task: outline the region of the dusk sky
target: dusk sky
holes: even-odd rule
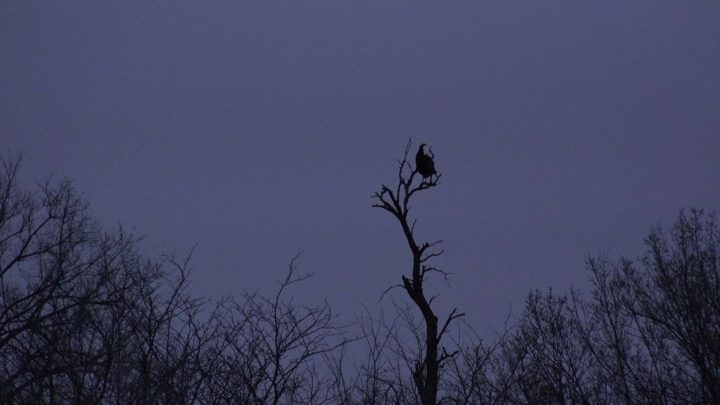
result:
[[[643,239],[654,224],[671,224],[681,206],[720,210],[720,1],[363,1],[7,1],[0,1],[0,153],[5,157],[23,153],[23,182],[29,186],[50,174],[69,177],[90,202],[92,211],[109,228],[120,224],[145,237],[142,251],[156,258],[163,252],[185,254],[195,245],[192,292],[212,298],[256,289],[269,294],[293,256],[303,250],[299,268],[316,276],[295,292],[303,301],[326,297],[336,310],[349,317],[364,304],[373,309],[381,293],[411,269],[411,257],[398,224],[387,212],[372,207],[371,193],[396,179],[397,162],[408,140],[431,145],[442,178],[438,187],[417,195],[412,212],[418,219],[417,232],[421,240],[442,239],[445,253],[436,263],[452,274],[449,285],[438,278],[431,280],[441,315],[455,305],[468,314],[468,319],[482,334],[500,329],[510,307],[517,316],[530,289],[581,287],[587,284],[587,255],[638,256],[643,252]],[[391,297],[408,302],[398,289]]]

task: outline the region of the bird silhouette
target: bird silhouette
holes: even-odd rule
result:
[[[435,155],[429,155],[424,153],[424,148],[426,144],[422,143],[419,147],[418,151],[416,155],[416,169],[423,177],[423,179],[430,177],[436,173],[435,167],[433,159]]]

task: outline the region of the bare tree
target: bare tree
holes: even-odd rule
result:
[[[412,267],[409,276],[401,275],[401,285],[422,315],[425,327],[424,352],[414,365],[412,372],[413,380],[421,401],[425,405],[437,403],[440,372],[442,364],[456,352],[448,353],[445,349],[441,349],[440,343],[451,322],[459,317],[464,316],[454,309],[442,324],[439,324],[438,318],[431,306],[434,297],[428,297],[424,290],[426,278],[432,271],[447,277],[444,271],[430,264],[430,260],[441,255],[443,250],[433,250],[441,241],[429,243],[416,241],[414,231],[416,220],[411,221],[408,216],[410,209],[410,199],[417,193],[436,187],[441,176],[430,177],[427,181],[421,179],[414,181],[418,172],[407,159],[412,143],[408,142],[403,158],[399,163],[397,184],[391,188],[384,184],[374,195],[376,202],[372,206],[384,209],[395,217],[399,223],[412,255]]]
[[[622,399],[631,402],[663,402],[690,401],[698,403],[720,403],[720,294],[720,232],[714,215],[704,215],[702,211],[692,210],[689,215],[682,211],[669,231],[657,227],[646,239],[647,252],[639,261],[625,259],[615,262],[604,259],[591,259],[590,264],[594,286],[593,299],[585,329],[587,339],[612,387]]]
[[[256,293],[246,293],[241,301],[230,299],[223,304],[224,312],[220,319],[223,326],[223,333],[208,352],[215,360],[207,371],[211,376],[208,380],[207,395],[204,402],[211,403],[282,404],[312,404],[324,402],[332,395],[328,373],[321,369],[323,356],[343,347],[346,341],[343,328],[326,302],[311,306],[297,304],[288,296],[290,288],[308,278],[309,274],[297,274],[296,257],[291,262],[287,273],[273,297],[264,297]]]
[[[0,280],[0,365],[0,402],[10,402],[24,398],[43,398],[50,402],[60,401],[69,396],[84,396],[77,380],[72,379],[77,373],[97,366],[106,360],[107,353],[83,330],[93,311],[114,304],[126,285],[112,283],[116,265],[131,252],[133,240],[121,232],[114,235],[103,233],[87,214],[87,206],[78,196],[68,181],[45,182],[34,192],[22,190],[18,185],[19,159],[8,161],[0,159]],[[85,350],[76,351],[77,344],[83,346]]]
[[[529,295],[521,318],[488,345],[474,333],[465,334],[455,309],[440,323],[426,289],[429,274],[448,275],[430,262],[443,253],[435,243],[417,241],[414,220],[409,217],[411,197],[438,185],[439,174],[422,178],[408,160],[410,142],[399,165],[397,185],[380,187],[373,205],[390,212],[400,225],[412,257],[409,274],[401,274],[400,283],[387,289],[401,288],[411,300],[396,306],[394,318],[373,317],[366,308],[352,338],[326,302],[308,306],[294,302],[290,290],[310,275],[298,274],[295,258],[274,294],[267,298],[256,292],[214,303],[189,295],[190,255],[182,261],[169,256],[151,260],[138,252],[137,239],[121,230],[106,232],[90,217],[87,205],[67,180],[47,181],[30,190],[21,187],[18,180],[20,160],[0,161],[0,403],[43,403],[176,404],[307,404],[330,403],[356,404],[653,403],[720,403],[720,233],[715,217],[696,210],[681,213],[671,229],[656,228],[646,239],[647,253],[638,260],[593,258],[588,261],[592,286],[588,299],[575,289],[567,295],[535,291]],[[361,352],[348,349],[350,339],[360,343]]]
[[[287,296],[289,288],[310,276],[297,274],[295,259],[273,298],[268,298],[255,294],[245,294],[241,300],[226,299],[210,309],[206,300],[193,297],[186,291],[189,284],[190,256],[180,262],[168,255],[157,261],[140,255],[135,248],[137,240],[120,230],[107,234],[91,218],[86,204],[67,181],[44,182],[36,192],[22,190],[18,182],[19,160],[2,161],[0,176],[0,403],[114,403],[118,404],[273,403],[321,403],[329,397],[329,374],[319,368],[323,355],[343,346],[346,338],[327,302],[314,306],[299,305]]]
[[[10,161],[1,160],[0,191],[0,403],[159,403],[183,403],[199,384],[195,365],[204,343],[214,331],[197,317],[202,303],[185,293],[187,263],[176,263],[170,258],[158,261],[142,258],[135,249],[136,239],[122,231],[104,232],[90,216],[87,205],[67,180],[43,182],[35,191],[22,190],[18,182],[20,159]],[[177,269],[178,279],[174,284],[169,278],[166,263]]]
[[[720,235],[714,215],[706,216],[700,211],[694,210],[688,215],[682,212],[669,232],[658,227],[646,239],[648,251],[640,260],[592,258],[588,262],[592,285],[590,299],[586,300],[579,291],[572,291],[569,297],[536,292],[530,294],[525,311],[512,336],[498,355],[501,373],[496,373],[496,385],[509,381],[507,401],[519,403],[693,403],[710,404],[719,403],[718,390],[720,383],[720,285],[719,259]]]

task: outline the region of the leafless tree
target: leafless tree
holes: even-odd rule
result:
[[[592,284],[590,299],[575,290],[568,296],[536,292],[529,296],[525,311],[512,336],[498,355],[500,369],[510,372],[495,374],[499,381],[510,381],[507,402],[522,403],[690,403],[713,404],[719,401],[717,388],[720,384],[720,276],[718,262],[719,233],[715,217],[694,209],[689,215],[682,212],[670,231],[658,227],[646,238],[647,252],[640,260],[591,258],[588,263]]]
[[[647,253],[638,261],[623,259],[616,262],[601,258],[591,259],[589,265],[594,286],[592,302],[585,312],[584,332],[601,368],[598,372],[607,379],[612,389],[623,401],[664,403],[682,401],[698,403],[720,403],[720,279],[719,262],[720,232],[714,215],[704,215],[702,211],[692,210],[689,215],[682,210],[671,230],[656,228],[646,239]]]
[[[325,357],[332,375],[333,395],[333,403],[352,404],[412,404],[417,402],[414,387],[409,383],[406,373],[408,363],[404,359],[398,344],[405,345],[399,337],[400,320],[398,315],[388,321],[381,310],[378,317],[373,316],[370,310],[364,307],[355,325],[357,337],[350,339],[355,345],[348,345],[334,355]]]
[[[430,264],[432,259],[441,255],[443,251],[434,249],[441,241],[430,243],[416,241],[414,231],[416,221],[409,218],[410,200],[417,193],[436,187],[441,177],[440,173],[426,181],[421,179],[414,181],[418,172],[407,159],[412,142],[408,142],[403,158],[399,163],[397,183],[393,188],[383,184],[380,190],[374,194],[375,203],[372,205],[390,213],[396,218],[400,225],[412,256],[412,267],[409,275],[401,275],[402,284],[398,285],[403,288],[420,312],[424,321],[424,352],[414,363],[412,373],[413,380],[422,404],[437,404],[440,370],[444,362],[456,352],[448,353],[440,344],[452,321],[464,315],[453,310],[441,325],[432,307],[433,297],[428,297],[424,288],[427,275],[434,272],[446,276],[444,271]]]
[[[682,212],[671,229],[656,228],[646,239],[647,253],[638,260],[589,258],[588,265],[592,286],[587,297],[576,289],[565,295],[549,292],[530,292],[520,319],[489,342],[476,335],[468,325],[454,321],[463,315],[454,310],[440,323],[426,289],[429,274],[448,275],[430,262],[441,254],[438,243],[416,241],[415,220],[409,218],[411,197],[437,186],[440,175],[422,180],[408,160],[409,143],[399,164],[397,184],[377,191],[374,206],[390,212],[400,225],[411,253],[412,265],[396,286],[411,298],[405,305],[394,302],[394,315],[390,320],[365,308],[350,335],[326,302],[306,306],[292,299],[292,289],[310,276],[298,273],[295,258],[273,295],[266,297],[256,292],[212,302],[190,295],[190,255],[180,261],[169,255],[154,260],[139,253],[138,239],[120,229],[106,232],[91,218],[87,205],[68,180],[46,181],[31,189],[22,188],[18,179],[20,160],[0,160],[0,403],[217,404],[388,404],[681,403],[720,404],[720,233],[715,217],[698,211]]]
[[[11,402],[19,398],[43,398],[49,402],[57,402],[70,395],[83,396],[77,380],[65,384],[60,381],[71,379],[80,371],[96,367],[105,360],[107,353],[88,336],[82,336],[85,332],[83,328],[95,308],[104,308],[113,304],[126,286],[112,284],[115,268],[130,252],[133,241],[122,232],[111,234],[102,233],[88,215],[86,205],[78,196],[68,181],[44,182],[33,192],[20,189],[18,182],[20,159],[10,161],[0,160],[0,291],[0,402]],[[74,351],[76,345],[83,345],[88,350]]]
[[[327,303],[311,306],[297,304],[288,296],[290,287],[310,277],[296,273],[295,259],[273,298],[247,293],[240,299],[229,298],[213,305],[188,293],[190,256],[180,262],[167,255],[158,260],[145,258],[136,248],[137,240],[121,231],[105,233],[91,218],[86,204],[68,181],[45,181],[36,192],[23,190],[18,183],[20,160],[1,161],[0,186],[0,403],[113,403],[118,404],[321,403],[330,397],[329,374],[319,368],[323,356],[345,344],[343,330]]]
[[[309,274],[297,275],[296,258],[291,261],[287,274],[272,297],[264,297],[256,293],[246,293],[240,301],[229,299],[223,305],[225,310],[221,318],[223,333],[207,354],[216,357],[212,369],[206,370],[211,376],[208,381],[206,403],[287,404],[313,404],[326,402],[331,395],[330,375],[320,368],[324,365],[323,356],[342,348],[346,341],[343,328],[326,302],[312,306],[296,304],[288,295],[292,286],[307,279]]]

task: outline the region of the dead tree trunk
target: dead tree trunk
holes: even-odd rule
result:
[[[432,176],[427,180],[419,176],[421,181],[413,183],[418,172],[408,161],[408,155],[412,142],[408,142],[403,159],[399,163],[397,186],[393,189],[383,184],[380,191],[373,195],[377,202],[372,205],[390,212],[399,221],[412,255],[412,272],[410,276],[401,275],[402,284],[398,285],[403,288],[422,314],[425,326],[425,353],[416,363],[412,372],[413,380],[423,405],[435,405],[437,401],[441,364],[456,353],[439,352],[440,342],[451,321],[465,314],[456,314],[455,308],[449,315],[439,331],[438,318],[431,306],[433,298],[428,299],[423,289],[426,275],[431,272],[438,272],[444,276],[448,275],[443,270],[429,265],[428,261],[444,252],[432,248],[442,241],[419,243],[415,240],[414,233],[415,220],[410,224],[408,217],[410,199],[414,194],[437,186],[440,175]]]

